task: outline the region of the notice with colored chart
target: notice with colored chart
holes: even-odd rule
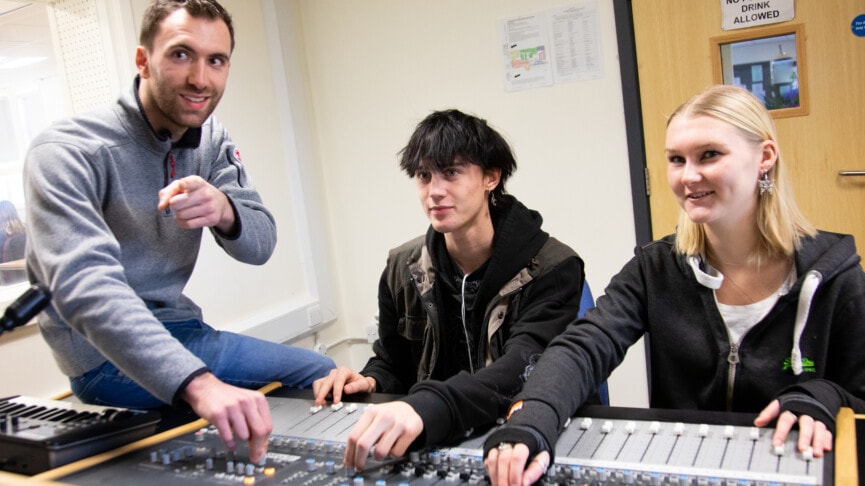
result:
[[[499,30],[503,56],[505,88],[508,92],[549,86],[558,83],[600,78],[603,73],[597,2],[583,4],[561,7],[543,12],[519,16],[501,20]]]

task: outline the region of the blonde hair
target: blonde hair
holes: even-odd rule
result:
[[[791,184],[779,148],[776,163],[768,172],[768,178],[774,181],[773,192],[758,197],[756,217],[758,229],[758,245],[752,257],[759,261],[766,258],[790,255],[800,247],[802,238],[816,235],[816,229],[807,220],[796,205]],[[771,140],[777,143],[776,129],[771,116],[761,101],[748,91],[738,87],[723,85],[714,85],[696,95],[676,109],[668,120],[667,127],[676,116],[709,116],[734,126],[748,139],[756,143]],[[691,222],[684,210],[680,210],[676,236],[676,251],[686,255],[708,256],[706,234],[703,224]],[[758,191],[756,181],[754,190]]]

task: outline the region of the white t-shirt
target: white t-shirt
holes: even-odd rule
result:
[[[728,328],[731,343],[740,343],[742,336],[756,324],[765,317],[777,301],[780,296],[787,294],[795,281],[796,277],[795,265],[793,266],[787,277],[776,292],[772,293],[769,297],[753,304],[741,305],[733,305],[723,304],[718,301],[716,296],[715,301],[719,311]],[[716,269],[711,269],[713,272],[718,273]]]

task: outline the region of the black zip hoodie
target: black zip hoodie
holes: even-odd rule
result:
[[[757,413],[776,397],[784,407],[798,413],[809,413],[832,429],[839,406],[848,406],[858,413],[865,412],[865,284],[865,278],[852,236],[822,232],[813,238],[807,238],[795,256],[797,280],[788,293],[780,297],[768,314],[743,336],[737,353],[738,363],[730,363],[731,347],[726,328],[714,300],[713,289],[704,285],[699,267],[675,252],[673,235],[638,248],[635,257],[614,277],[595,307],[551,343],[523,390],[507,424],[487,439],[485,450],[501,442],[528,442],[533,453],[541,449],[552,450],[559,431],[588,395],[621,362],[627,349],[647,332],[649,336],[651,371],[650,407],[659,408],[732,411]]]

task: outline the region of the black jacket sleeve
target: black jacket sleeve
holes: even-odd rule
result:
[[[417,383],[403,400],[413,406],[425,424],[425,431],[415,444],[428,445],[464,439],[476,427],[490,425],[505,414],[514,397],[520,390],[549,342],[563,331],[577,317],[583,284],[583,269],[581,259],[574,257],[564,260],[553,269],[537,278],[523,288],[519,312],[510,328],[503,355],[491,364],[473,374],[462,372],[444,381],[428,380]]]
[[[417,368],[412,356],[412,348],[416,345],[399,333],[399,316],[393,296],[388,286],[386,276],[386,268],[380,279],[378,292],[379,312],[379,336],[373,345],[374,355],[370,358],[360,374],[374,378],[377,384],[376,391],[380,393],[405,394],[417,379]],[[424,320],[426,316],[418,316],[418,318]]]
[[[860,414],[865,408],[865,401],[854,396],[848,392],[839,385],[827,380],[819,379],[813,379],[786,388],[779,393],[777,397],[781,406],[781,412],[790,411],[796,415],[808,415],[818,421],[823,422],[830,431],[835,432],[835,418],[841,407],[848,407]]]

